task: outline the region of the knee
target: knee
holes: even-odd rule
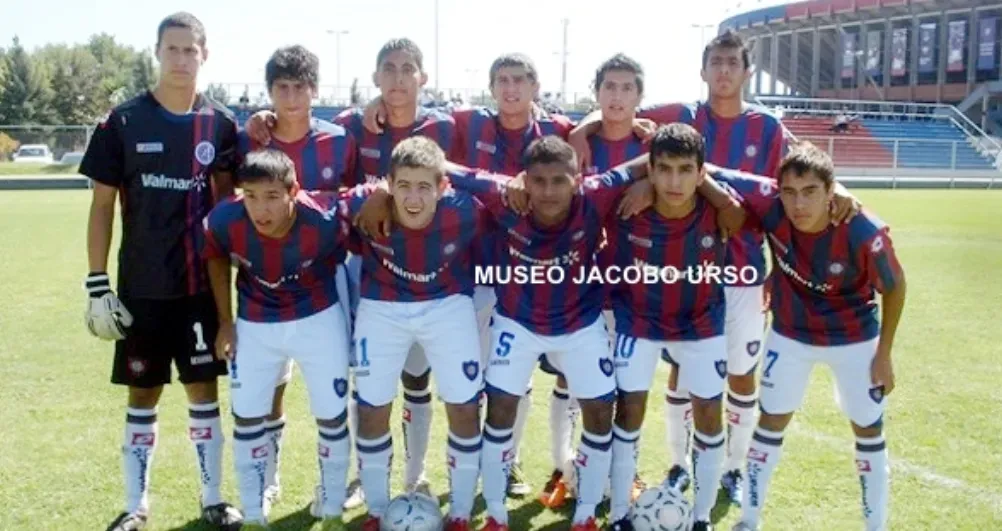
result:
[[[450,404],[446,406],[449,419],[450,431],[459,437],[466,438],[471,438],[476,436],[479,432],[479,404]]]
[[[883,431],[882,429],[883,425],[882,418],[868,426],[860,426],[852,422],[852,429],[857,438],[874,438],[882,436]]]
[[[424,391],[428,389],[430,381],[430,371],[426,371],[423,375],[417,376],[412,375],[402,371],[401,378],[401,383],[406,390],[415,391]]]
[[[587,400],[579,400],[582,414],[582,422],[585,429],[593,433],[600,434],[608,433],[612,427],[613,401],[601,399],[591,399]]]
[[[190,403],[209,403],[218,401],[218,389],[217,382],[215,380],[207,382],[197,382],[184,385]]]
[[[755,373],[753,369],[751,373],[742,375],[730,374],[728,376],[728,385],[731,392],[737,394],[748,396],[753,395],[756,391]]]
[[[389,431],[389,426],[390,406],[373,406],[359,402],[358,407],[358,434],[364,438],[371,438],[380,436]]]
[[[644,419],[646,407],[647,392],[630,392],[620,394],[617,400],[616,407],[616,425],[622,429],[629,431],[635,431],[640,429]]]
[[[792,413],[786,414],[770,414],[763,411],[760,416],[758,424],[759,427],[765,430],[775,432],[783,432],[792,418]]]
[[[133,408],[142,409],[152,409],[158,404],[159,398],[162,392],[162,386],[151,388],[146,388],[130,387],[128,394],[128,406]]]
[[[708,435],[712,435],[722,431],[722,408],[721,397],[706,399],[693,397],[693,421],[696,429]]]

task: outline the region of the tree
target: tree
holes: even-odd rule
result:
[[[101,98],[106,109],[127,99],[133,95],[133,69],[136,52],[132,47],[124,46],[117,43],[112,35],[103,34],[93,35],[88,42],[87,47],[99,65],[98,74]]]
[[[205,92],[206,96],[215,101],[224,105],[229,105],[229,96],[227,88],[221,84],[209,84]]]
[[[106,109],[106,101],[101,89],[98,64],[88,48],[80,45],[69,48],[64,45],[49,45],[38,51],[35,56],[39,63],[44,65],[51,79],[51,86],[53,94],[52,106],[57,124],[80,124],[93,123]]]
[[[0,116],[5,124],[52,124],[55,120],[55,114],[51,106],[52,93],[46,73],[24,49],[20,44],[19,39],[15,37],[11,48],[5,61],[6,66],[2,92],[4,96],[0,101]]]
[[[144,50],[135,56],[132,67],[131,78],[130,96],[136,96],[147,90],[151,89],[157,84],[158,73],[154,66],[151,53],[147,50]]]

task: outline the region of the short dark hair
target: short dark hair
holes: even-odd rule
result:
[[[241,186],[248,183],[277,181],[284,185],[287,190],[291,190],[297,182],[297,176],[294,163],[288,155],[278,149],[262,149],[249,152],[236,171],[236,185]]]
[[[510,53],[502,55],[494,60],[489,71],[489,86],[493,86],[496,77],[500,69],[508,67],[525,68],[527,77],[533,82],[538,82],[538,72],[532,59],[526,55],[521,53]]]
[[[524,167],[527,168],[536,164],[565,163],[573,168],[577,168],[577,158],[576,153],[571,145],[558,136],[552,135],[548,135],[535,140],[527,146],[524,156]]]
[[[782,159],[776,176],[780,181],[788,172],[800,177],[812,172],[825,184],[826,189],[831,189],[835,181],[835,170],[833,161],[830,155],[820,148],[809,142],[804,141],[791,146],[787,155]]]
[[[266,87],[270,91],[274,83],[280,79],[303,82],[315,90],[318,86],[319,80],[319,58],[300,44],[277,49],[268,61],[265,68]]]
[[[159,49],[163,35],[168,29],[175,28],[187,29],[191,31],[195,34],[197,43],[203,48],[206,43],[206,34],[204,26],[200,20],[190,13],[181,11],[170,15],[161,21],[158,27],[156,44],[155,49]]]
[[[642,95],[644,88],[644,72],[642,67],[637,61],[622,53],[618,53],[601,64],[597,70],[594,81],[594,91],[598,93],[606,74],[611,71],[622,71],[629,72],[635,75],[638,93]]]
[[[435,172],[437,183],[445,176],[446,157],[442,149],[435,141],[423,136],[414,136],[403,140],[392,150],[390,164],[390,179],[395,178],[396,170],[400,168],[427,169]]]
[[[744,70],[748,70],[751,66],[750,61],[750,53],[743,38],[738,33],[731,29],[727,29],[712,40],[704,47],[702,58],[702,67],[706,68],[710,53],[715,49],[740,49]]]
[[[381,48],[377,55],[376,67],[378,69],[391,53],[398,51],[402,51],[411,55],[420,70],[423,71],[423,53],[415,42],[407,38],[397,38],[387,41]]]
[[[659,156],[665,155],[671,157],[694,157],[699,167],[703,166],[705,158],[705,144],[702,134],[691,126],[680,122],[676,122],[659,127],[651,140],[649,158],[652,165]]]

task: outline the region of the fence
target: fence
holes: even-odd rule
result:
[[[853,168],[935,170],[993,170],[992,164],[965,141],[956,141],[925,139],[892,139],[882,138],[878,140],[872,137],[853,137],[798,135],[798,139],[808,141],[828,152],[831,156],[836,166],[840,168]]]
[[[0,126],[0,163],[11,162],[20,147],[26,145],[46,145],[51,153],[51,160],[38,160],[38,162],[47,162],[55,164],[79,164],[79,160],[86,149],[92,130],[91,126],[61,126]]]

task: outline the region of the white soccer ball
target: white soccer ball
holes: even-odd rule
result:
[[[692,522],[691,506],[687,500],[675,490],[656,487],[647,489],[641,493],[631,508],[630,519],[635,531],[687,531],[691,528]]]
[[[409,493],[397,497],[392,500],[380,520],[380,531],[441,531],[443,527],[443,518],[437,501],[421,493]]]

